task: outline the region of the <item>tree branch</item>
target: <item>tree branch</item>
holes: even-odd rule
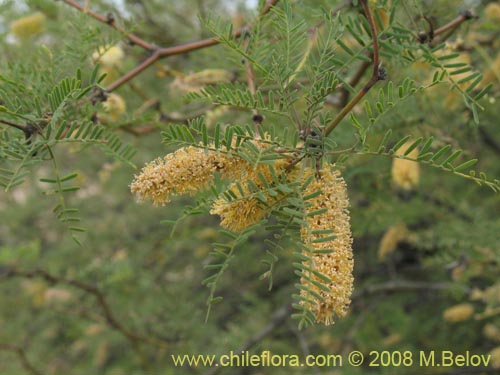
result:
[[[379,67],[380,63],[379,56],[379,45],[373,15],[367,2],[367,0],[361,0],[361,4],[366,18],[370,26],[370,31],[372,36],[373,52],[373,57],[372,61],[373,65],[373,72],[371,78],[365,85],[351,100],[332,121],[326,128],[324,132],[324,136],[327,137],[335,128],[347,115],[354,107],[366,94],[371,88],[381,77],[379,77]]]
[[[36,375],[43,375],[43,373],[35,367],[32,364],[28,359],[26,353],[23,348],[14,345],[8,344],[0,343],[0,351],[5,351],[14,353],[18,357],[19,361],[24,369],[31,374]]]
[[[83,6],[77,2],[73,0],[61,0],[65,3],[74,8],[87,14],[93,18],[103,23],[108,25],[121,33],[126,37],[132,42],[136,44],[149,51],[152,51],[156,49],[154,45],[147,42],[142,39],[134,34],[126,32],[124,28],[117,26],[116,21],[113,17],[109,15],[105,16],[99,14],[92,11],[88,8],[87,4]]]
[[[33,278],[39,277],[44,279],[51,284],[62,284],[74,287],[92,295],[93,295],[97,303],[100,307],[106,321],[109,326],[119,332],[130,341],[136,351],[140,352],[139,344],[142,342],[155,346],[164,347],[166,343],[158,341],[152,338],[141,335],[132,331],[124,326],[115,315],[110,306],[103,292],[96,287],[78,280],[70,279],[54,275],[42,269],[38,269],[27,271],[17,269],[8,267],[1,269],[0,276],[2,278],[12,278],[16,277]]]
[[[418,40],[420,43],[431,42],[433,41],[434,37],[445,34],[440,43],[444,40],[461,24],[466,21],[477,17],[467,10],[464,10],[453,20],[448,23],[437,29],[433,30],[431,24],[431,30],[428,32],[420,32],[418,35]]]
[[[133,69],[108,86],[106,89],[110,93],[139,74],[155,62],[161,58],[181,54],[216,45],[220,43],[219,39],[215,38],[209,38],[176,46],[159,48],[154,45],[147,42],[131,33],[127,33],[123,28],[117,26],[114,18],[107,17],[88,10],[89,15],[99,21],[108,25],[121,32],[130,40],[153,54]],[[276,5],[279,0],[267,0],[260,14],[262,16],[268,13],[272,7]],[[233,32],[233,38],[239,38],[252,25],[246,25]],[[85,8],[73,0],[62,0],[67,4],[83,12]]]

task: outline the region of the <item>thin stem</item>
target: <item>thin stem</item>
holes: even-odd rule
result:
[[[453,20],[448,23],[437,29],[433,32],[434,36],[436,36],[441,34],[451,29],[453,29],[459,26],[463,22],[472,18],[472,16],[467,13],[465,14],[461,14]]]
[[[9,278],[17,277],[32,278],[39,277],[52,284],[62,284],[71,286],[81,290],[94,296],[98,305],[100,306],[106,321],[108,325],[119,332],[130,341],[135,349],[140,351],[139,348],[139,344],[141,341],[159,347],[164,347],[166,343],[160,342],[153,338],[140,335],[126,328],[117,318],[111,308],[103,292],[96,287],[78,280],[66,278],[54,275],[42,269],[29,270],[27,271],[14,268],[9,268],[4,270],[1,274],[2,278]]]
[[[160,57],[160,53],[157,49],[150,57],[145,60],[140,64],[130,71],[108,86],[106,89],[107,92],[111,92],[113,91],[139,74],[151,65],[155,63]]]
[[[9,344],[0,343],[0,350],[3,351],[8,351],[12,352],[17,355],[22,366],[25,370],[31,374],[36,375],[43,375],[43,373],[32,365],[32,364],[28,359],[26,353],[22,347]]]
[[[117,30],[130,40],[132,42],[140,46],[145,49],[150,51],[155,50],[156,47],[154,45],[147,42],[142,39],[134,34],[126,32],[125,29],[116,25],[116,21],[111,17],[101,15],[90,10],[86,4],[82,6],[77,2],[73,0],[63,0],[63,2],[74,8],[87,14],[97,20]]]
[[[349,83],[350,87],[355,87],[360,81],[363,76],[368,69],[371,63],[367,61],[363,61],[354,75],[351,79]],[[349,91],[344,87],[343,86],[340,101],[340,107],[344,107],[348,102],[349,96]],[[370,54],[370,58],[372,57]]]
[[[379,67],[380,63],[379,54],[379,47],[377,35],[373,16],[366,0],[361,0],[362,7],[369,24],[372,37],[373,49],[373,71],[372,76],[362,89],[360,90],[332,121],[327,127],[324,132],[324,136],[327,137],[335,128],[347,115],[354,107],[366,94],[379,79]]]

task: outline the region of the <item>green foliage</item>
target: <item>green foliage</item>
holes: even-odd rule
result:
[[[241,0],[232,11],[223,0],[124,2],[123,10],[107,1],[89,1],[91,10],[105,15],[111,7],[118,31],[59,1],[1,2],[0,7],[0,215],[0,286],[4,302],[0,308],[0,373],[10,375],[33,371],[6,344],[22,348],[28,362],[45,374],[148,374],[205,373],[208,368],[173,368],[170,354],[224,354],[244,348],[251,352],[335,354],[355,349],[367,354],[372,350],[457,350],[489,353],[500,340],[482,335],[487,323],[499,327],[499,303],[493,292],[498,285],[499,261],[497,239],[500,181],[498,115],[499,86],[497,22],[485,13],[487,1],[478,2],[474,12],[482,16],[435,34],[458,14],[459,1],[369,1],[375,21],[382,72],[373,87],[365,86],[373,73],[373,37],[360,1],[308,2],[280,1],[264,15],[265,0],[253,11]],[[303,170],[333,164],[340,170],[348,186],[355,261],[355,283],[350,314],[332,327],[320,327],[306,305],[325,298],[307,285],[313,284],[328,294],[330,278],[313,267],[314,243],[304,244],[301,233],[316,234],[306,220],[324,211],[306,212],[321,190],[304,197],[305,189],[314,177],[301,181]],[[195,197],[176,197],[165,209],[137,203],[128,190],[137,166],[187,146],[245,161],[256,177],[223,182],[216,173],[213,185]],[[121,113],[114,113],[104,104],[111,84],[142,64],[155,53],[128,42],[128,32],[164,48],[207,37],[216,39],[220,45],[165,57],[113,91],[127,104]],[[251,199],[266,213],[261,220],[238,232],[219,229],[218,218],[208,215],[212,204],[223,197],[230,205]],[[391,181],[391,164],[398,159],[421,164],[420,178],[408,191]],[[38,11],[46,16],[42,33],[19,39],[9,29],[9,22]],[[111,67],[96,63],[91,55],[101,47],[120,45],[126,57]],[[442,319],[444,309],[459,303],[473,304],[475,317],[456,324]],[[225,70],[235,77],[229,82],[189,83],[191,73],[214,69]],[[262,370],[274,374],[328,373],[328,368],[272,368]],[[402,223],[405,231],[383,258],[380,253],[385,238]],[[329,241],[337,236],[333,225],[318,241]],[[243,15],[248,26],[234,39]],[[367,369],[341,369],[359,375]],[[180,80],[188,88],[183,91],[175,87]],[[415,368],[401,369],[401,373],[415,374]],[[219,108],[225,108],[224,115],[212,117]],[[276,167],[287,160],[291,168]],[[325,129],[338,120],[332,133]],[[223,373],[234,369],[212,368]],[[391,373],[388,368],[373,373]]]

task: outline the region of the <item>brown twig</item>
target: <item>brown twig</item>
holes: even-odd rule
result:
[[[473,18],[475,18],[474,17],[470,11],[464,11],[457,17],[453,20],[448,23],[437,29],[433,32],[434,36],[437,36],[451,29],[453,29],[457,27],[462,23]]]
[[[109,18],[89,10],[87,13],[95,19],[112,27],[118,30],[126,36],[130,41],[153,53],[147,59],[130,71],[108,86],[106,89],[109,92],[113,91],[139,74],[159,59],[175,55],[182,54],[204,48],[216,45],[220,43],[219,39],[214,37],[171,47],[160,48],[143,40],[134,34],[128,33],[122,28],[117,26],[115,20]],[[267,0],[261,12],[261,16],[267,14],[273,6],[277,4],[279,0]],[[247,25],[233,32],[233,38],[239,38],[252,25]],[[67,4],[83,12],[84,7],[73,0],[62,0]]]
[[[350,87],[355,87],[360,81],[363,76],[370,66],[370,62],[366,61],[363,61],[354,75],[349,82]],[[349,91],[344,87],[343,86],[339,102],[340,103],[340,107],[343,107],[347,105],[349,97]],[[371,54],[369,58],[372,58]]]
[[[0,123],[16,128],[23,131],[25,134],[28,133],[28,129],[26,125],[24,125],[12,122],[8,120],[2,119],[0,119]]]
[[[325,137],[329,135],[341,121],[366,94],[377,81],[381,78],[379,75],[379,67],[380,63],[379,56],[379,45],[373,15],[367,2],[367,0],[361,0],[362,7],[369,24],[373,42],[373,71],[372,76],[362,89],[357,93],[332,121],[326,128],[324,132]]]
[[[431,24],[431,29],[428,33],[424,32],[419,33],[418,38],[419,42],[422,43],[428,42],[432,42],[436,36],[442,35],[444,34],[445,36],[443,40],[447,38],[456,28],[466,21],[478,17],[473,15],[470,11],[466,10],[459,13],[461,14],[448,23],[444,25],[439,28],[434,30]]]
[[[83,6],[77,2],[73,0],[63,0],[63,2],[74,8],[87,14],[97,20],[117,30],[134,43],[149,51],[153,51],[156,47],[154,45],[147,42],[142,39],[134,34],[126,32],[124,28],[117,26],[116,21],[112,18],[108,16],[104,16],[94,12],[84,5]]]
[[[256,91],[257,87],[255,73],[253,69],[252,64],[247,60],[245,60],[244,65],[245,65],[247,84],[249,90],[253,97],[255,98]],[[263,120],[263,116],[259,112],[257,109],[252,109],[252,120],[256,126],[262,125]],[[245,48],[247,48],[249,43],[248,42],[248,37],[245,37]],[[256,137],[258,134],[257,127],[255,130]],[[246,33],[248,36],[248,29]]]
[[[0,350],[14,353],[18,358],[23,368],[28,372],[34,375],[43,375],[43,373],[35,367],[33,365],[28,359],[26,353],[22,347],[17,346],[9,344],[0,343]]]

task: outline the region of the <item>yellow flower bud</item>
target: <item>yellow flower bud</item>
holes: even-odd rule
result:
[[[37,12],[37,13],[24,17],[18,19],[14,21],[10,24],[10,30],[16,37],[21,38],[26,38],[35,35],[39,34],[43,31],[46,17],[43,13]]]
[[[500,4],[496,3],[489,3],[485,8],[485,9],[484,13],[487,19],[494,22],[500,22]]]
[[[453,323],[465,321],[469,319],[473,316],[474,312],[474,308],[472,304],[466,303],[458,304],[451,307],[447,309],[443,312],[443,317],[445,321]]]
[[[117,46],[101,46],[93,53],[92,58],[94,62],[98,62],[104,67],[115,67],[117,68],[121,66],[123,60],[125,55],[123,50],[120,46],[116,45]]]
[[[500,341],[500,327],[492,323],[487,323],[483,328],[483,335],[488,339],[496,341]]]
[[[500,80],[500,53],[496,56],[495,60],[493,60],[491,64],[484,74],[483,79],[481,82],[479,87],[484,87],[490,83],[495,81],[498,83]]]
[[[205,70],[187,75],[180,74],[176,78],[171,84],[171,89],[180,91],[185,93],[192,92],[197,92],[201,90],[204,86],[223,83],[231,82],[234,78],[234,74],[228,71],[221,69],[205,69]]]
[[[382,238],[379,245],[378,254],[378,258],[381,260],[385,259],[386,256],[396,250],[398,243],[405,239],[407,237],[408,231],[406,225],[403,223],[399,223],[399,224],[391,226],[385,233]]]
[[[392,180],[395,186],[401,189],[406,190],[410,190],[414,188],[418,185],[420,177],[420,168],[419,163],[408,160],[403,159],[395,158],[392,163]],[[406,152],[413,142],[410,140],[403,145],[398,151],[397,149],[396,155],[402,155]],[[416,148],[406,156],[416,159],[418,156],[418,149]]]
[[[107,100],[103,104],[104,109],[108,112],[112,120],[116,122],[122,114],[124,114],[126,110],[126,104],[124,100],[121,96],[117,94],[112,93],[108,95]]]
[[[390,15],[388,9],[389,9],[391,5],[391,1],[388,1],[385,8],[381,7],[377,7],[377,0],[370,0],[369,2],[371,7],[374,11],[374,14],[376,31],[379,32],[387,28],[389,24],[390,19]],[[377,14],[382,24],[382,28],[380,27],[376,14]]]
[[[496,369],[500,369],[500,346],[498,346],[490,351],[489,353],[491,357],[491,366]]]

